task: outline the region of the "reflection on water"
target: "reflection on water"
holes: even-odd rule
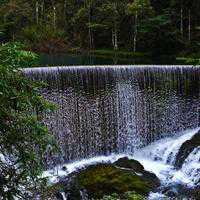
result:
[[[170,64],[182,64],[177,62],[174,57],[156,57],[154,58],[150,57],[146,57],[126,58],[121,58],[117,56],[108,57],[104,56],[100,56],[80,55],[60,54],[55,54],[51,55],[47,54],[41,54],[40,57],[40,66],[68,66],[75,65],[73,66],[82,65],[128,65],[137,64],[141,65],[148,64],[165,64],[163,65]]]
[[[200,68],[188,66],[132,66],[85,66],[79,67],[66,67],[34,68],[25,70],[26,75],[35,79],[45,81],[50,85],[41,92],[45,98],[57,104],[59,108],[54,114],[46,116],[45,122],[58,140],[62,151],[62,155],[48,161],[49,166],[55,165],[56,162],[64,162],[96,156],[103,155],[108,155],[112,153],[126,153],[131,154],[136,150],[158,139],[175,134],[177,132],[191,128],[195,128],[199,126],[199,109],[200,103],[199,99],[200,79]]]

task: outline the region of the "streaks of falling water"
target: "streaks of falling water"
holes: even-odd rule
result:
[[[199,126],[199,112],[200,104],[199,100],[200,78],[200,68],[191,66],[87,66],[78,66],[74,67],[31,68],[24,69],[25,75],[35,80],[41,80],[48,83],[48,86],[41,91],[45,98],[57,104],[59,109],[53,114],[46,116],[44,121],[56,137],[62,150],[62,161],[60,155],[58,159],[50,159],[48,165],[52,166],[59,162],[66,162],[101,155],[108,155],[112,153],[132,153],[137,149],[165,136],[170,136],[168,133],[172,134],[190,128],[194,128]]]

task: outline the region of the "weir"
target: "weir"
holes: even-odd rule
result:
[[[26,76],[32,79],[47,82],[48,86],[41,90],[42,95],[48,100],[57,104],[58,108],[55,113],[45,116],[44,121],[47,125],[50,131],[54,134],[58,141],[62,151],[61,155],[56,157],[50,156],[46,163],[51,167],[59,163],[65,163],[71,161],[103,155],[109,155],[112,153],[122,153],[133,154],[136,150],[164,137],[174,136],[178,132],[188,129],[196,128],[200,126],[200,103],[199,99],[200,89],[200,68],[197,66],[79,66],[67,67],[28,68],[23,70]]]

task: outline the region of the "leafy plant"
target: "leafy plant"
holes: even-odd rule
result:
[[[43,169],[43,158],[48,146],[55,147],[55,143],[52,135],[48,131],[47,127],[43,124],[42,119],[44,113],[52,111],[54,106],[48,102],[38,93],[42,85],[40,83],[34,82],[26,78],[21,71],[20,68],[24,66],[29,66],[36,62],[37,56],[30,52],[26,52],[22,50],[22,45],[18,43],[13,43],[11,44],[5,44],[0,46],[0,127],[0,194],[3,199],[13,199],[16,197],[23,199],[28,199],[33,195],[34,191],[43,186],[46,181],[38,178]]]

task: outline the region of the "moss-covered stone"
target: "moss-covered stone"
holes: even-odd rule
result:
[[[82,195],[86,196],[90,199],[102,199],[106,195],[110,195],[114,193],[120,195],[122,195],[130,191],[137,193],[138,195],[147,196],[149,192],[153,190],[158,187],[160,183],[158,178],[153,174],[144,170],[143,166],[137,161],[131,160],[127,158],[123,158],[112,164],[99,164],[86,167],[88,168],[83,169],[78,172],[71,174],[67,181],[62,183],[66,186],[65,193],[69,193],[69,200],[75,200],[82,199]],[[123,165],[123,160],[125,162]]]
[[[68,175],[67,177],[62,177],[59,183],[55,185],[49,190],[48,194],[52,193],[51,197],[55,197],[55,199],[62,199],[61,191],[66,195],[68,200],[80,200],[84,199],[91,200],[105,200],[105,198],[112,200],[118,199],[119,200],[139,200],[144,199],[148,196],[149,192],[157,188],[160,184],[159,179],[153,174],[149,172],[144,170],[144,168],[138,161],[129,159],[124,157],[112,164],[110,163],[103,163],[89,166],[83,169],[81,169]],[[116,198],[113,197],[116,196]]]
[[[140,194],[148,194],[148,193],[152,188],[147,182],[143,181],[141,177],[137,175],[133,172],[128,170],[123,170],[111,165],[99,164],[101,165],[92,166],[87,169],[78,175],[78,179],[80,186],[85,188],[88,192],[89,196],[96,198],[101,198],[103,195],[113,193],[118,193],[118,194],[127,192],[128,191],[136,191]]]

